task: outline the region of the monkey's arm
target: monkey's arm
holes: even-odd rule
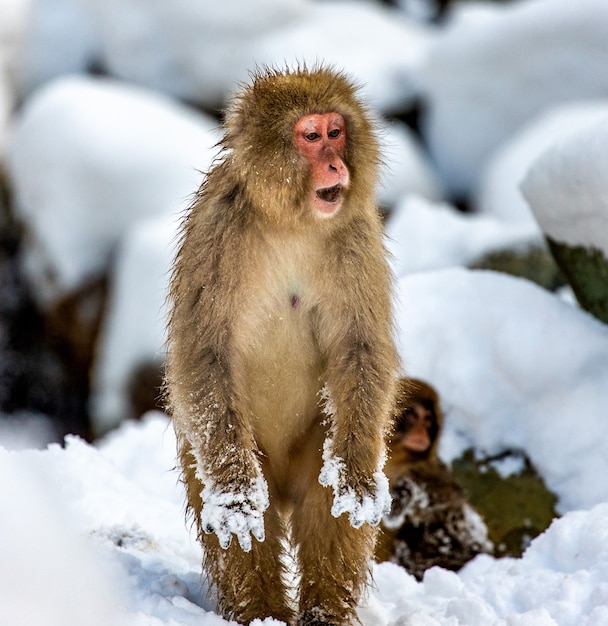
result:
[[[191,214],[186,224],[185,233],[172,278],[171,295],[173,306],[169,323],[169,349],[166,372],[166,384],[169,408],[178,439],[190,510],[194,511],[200,532],[216,533],[223,548],[227,548],[234,533],[245,551],[251,549],[251,534],[261,541],[264,537],[263,513],[268,506],[267,487],[260,468],[257,446],[242,412],[242,401],[231,365],[234,350],[232,337],[234,302],[233,294],[237,292],[239,276],[233,268],[238,265],[229,253],[231,248],[225,241],[231,232],[216,218],[229,211],[212,211],[204,204]]]
[[[260,541],[264,540],[263,514],[269,503],[267,486],[261,470],[252,436],[235,410],[230,405],[229,399],[221,388],[226,388],[227,380],[217,383],[221,367],[212,364],[204,368],[205,376],[198,378],[197,390],[183,395],[173,392],[173,421],[183,459],[185,447],[192,460],[192,467],[183,472],[189,495],[189,505],[194,511],[200,531],[217,535],[221,546],[227,549],[231,542],[232,534],[236,535],[243,550],[250,551],[252,543],[251,534]],[[191,402],[184,404],[175,398],[185,396]]]
[[[356,271],[357,275],[344,280],[344,284],[356,285],[355,289],[343,299],[331,298],[325,323],[326,332],[320,334],[330,340],[325,346],[328,364],[326,378],[326,412],[331,420],[331,429],[324,447],[324,463],[319,479],[322,485],[333,487],[334,492],[333,516],[348,512],[351,524],[357,528],[366,522],[376,526],[383,514],[389,513],[391,503],[387,480],[382,470],[385,460],[385,437],[391,417],[398,366],[398,360],[392,339],[392,329],[390,276],[383,260],[372,261],[372,269],[366,268],[366,259],[353,258],[347,265],[347,271]]]

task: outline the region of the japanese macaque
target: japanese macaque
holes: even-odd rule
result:
[[[437,451],[443,418],[437,392],[429,385],[417,379],[400,379],[395,406],[395,425],[389,445],[389,459],[384,469],[390,481],[392,503],[391,512],[383,517],[383,531],[376,549],[376,557],[378,561],[390,560],[401,565],[410,573],[420,580],[426,570],[435,565],[456,571],[477,554],[491,551],[492,546],[487,537],[487,530],[483,521],[466,501],[463,491],[439,457]]]
[[[380,151],[371,120],[354,87],[343,74],[321,67],[259,72],[233,102],[226,114],[222,153],[206,177],[184,221],[170,287],[169,352],[167,362],[167,398],[178,440],[178,453],[190,510],[204,548],[203,566],[214,584],[222,616],[243,623],[267,616],[297,625],[350,624],[357,621],[355,608],[367,583],[380,516],[391,508],[387,481],[382,468],[399,364],[392,338],[391,282],[374,195]]]

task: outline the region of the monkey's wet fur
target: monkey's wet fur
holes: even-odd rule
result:
[[[285,70],[263,69],[236,95],[226,113],[221,151],[184,218],[170,288],[166,396],[178,441],[178,455],[189,508],[203,548],[203,569],[210,577],[222,616],[246,624],[256,618],[272,617],[298,626],[358,623],[355,609],[367,586],[379,520],[390,508],[387,479],[381,471],[399,364],[393,341],[392,281],[382,240],[382,226],[374,195],[380,158],[375,128],[354,84],[343,74],[322,66]]]

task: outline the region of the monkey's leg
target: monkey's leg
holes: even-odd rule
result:
[[[227,619],[233,618],[245,624],[255,618],[273,617],[289,623],[293,616],[293,611],[288,604],[284,573],[285,568],[283,558],[285,530],[282,520],[272,502],[264,516],[266,535],[264,543],[253,540],[251,552],[244,552],[234,536],[228,549],[221,548],[216,534],[206,534],[202,528],[201,513],[203,503],[200,495],[203,486],[196,476],[196,462],[187,440],[182,437],[179,441],[179,456],[182,469],[182,479],[186,488],[188,512],[194,517],[198,531],[198,537],[204,548],[203,573],[216,588],[220,610]]]
[[[247,624],[254,619],[270,617],[292,623],[293,611],[290,606],[285,578],[284,549],[283,541],[285,534],[284,525],[275,507],[271,505],[265,514],[266,537],[263,542],[253,541],[251,551],[244,552],[234,537],[228,549],[222,549],[216,535],[202,533],[200,538],[205,550],[203,565],[204,571],[209,575],[218,595],[219,607],[223,617],[235,620],[242,624]]]
[[[318,473],[311,478],[309,490],[294,511],[292,524],[294,540],[297,546],[301,576],[298,626],[358,624],[355,609],[368,580],[377,528],[365,524],[357,530],[351,526],[347,514],[336,518],[331,515],[333,496],[331,490],[322,487],[317,480]]]

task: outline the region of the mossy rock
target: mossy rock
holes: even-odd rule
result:
[[[608,260],[601,250],[596,248],[564,244],[547,237],[548,244],[552,253],[563,273],[566,277],[582,308],[589,312],[604,323],[608,323]]]
[[[554,291],[565,284],[565,280],[549,250],[539,246],[531,246],[521,249],[501,250],[489,253],[469,266],[473,269],[487,269],[501,272],[518,277],[526,278],[542,287],[549,290]]]
[[[543,532],[557,515],[555,510],[556,498],[548,489],[524,453],[517,451],[509,451],[497,456],[476,459],[472,450],[468,450],[458,459],[453,462],[452,469],[456,479],[464,489],[471,504],[482,516],[488,528],[488,534],[495,547],[495,557],[507,556],[520,557],[533,538]],[[504,478],[496,469],[499,463],[516,462],[522,468]]]

